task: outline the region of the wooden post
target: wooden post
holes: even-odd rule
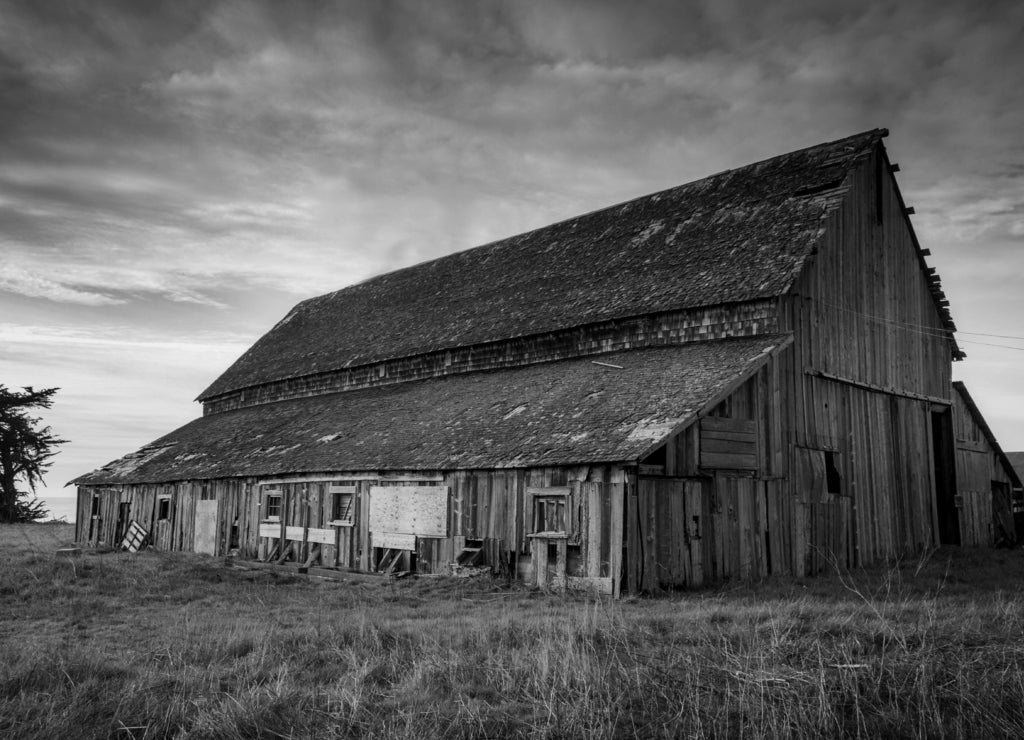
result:
[[[614,473],[613,481],[610,485],[611,505],[610,520],[610,575],[612,579],[614,598],[619,598],[621,594],[622,582],[622,564],[624,509],[624,499],[626,487],[622,481],[623,474],[621,470]]]
[[[532,557],[535,573],[536,583],[539,588],[546,589],[548,584],[547,576],[548,560],[548,554],[547,541],[539,538],[533,538],[531,542]]]
[[[281,496],[281,503],[279,519],[280,532],[280,536],[279,540],[282,551],[284,550],[287,539],[286,525],[288,512],[290,501],[290,484],[283,484],[281,487],[282,491]]]
[[[557,558],[555,566],[555,588],[560,591],[565,591],[567,586],[566,570],[567,556],[567,538],[559,538],[556,543],[557,551]]]
[[[296,559],[303,563],[308,556],[309,552],[308,536],[309,534],[309,518],[310,510],[308,484],[303,484],[302,489],[302,498],[301,502],[302,510],[302,526],[303,530],[300,556]]]

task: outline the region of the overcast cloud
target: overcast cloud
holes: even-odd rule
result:
[[[892,130],[887,142],[918,232],[944,282],[969,360],[956,367],[1008,449],[1024,449],[1024,395],[1020,381],[1023,352],[976,343],[1024,346],[1024,341],[979,335],[1023,336],[1024,131],[1024,5],[1014,2],[566,2],[99,2],[53,3],[0,1],[0,341],[0,383],[64,387],[48,420],[71,444],[50,479],[51,488],[157,437],[200,412],[190,400],[297,301],[368,277],[753,161],[877,126]]]

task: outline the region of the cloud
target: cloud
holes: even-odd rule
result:
[[[60,302],[95,306],[100,305],[115,305],[126,301],[100,293],[84,290],[49,279],[41,274],[35,274],[13,265],[2,265],[0,269],[0,290],[6,290],[26,296]]]

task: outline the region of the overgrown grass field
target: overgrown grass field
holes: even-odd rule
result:
[[[656,737],[838,737],[893,738],[1024,737],[1024,552],[941,550],[885,569],[790,582],[725,587],[657,600],[548,595],[486,579],[408,579],[384,585],[330,582],[226,567],[221,560],[181,554],[86,554],[72,561],[54,558],[55,548],[73,537],[67,525],[0,526],[0,738]]]

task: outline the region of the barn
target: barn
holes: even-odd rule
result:
[[[964,450],[957,447],[951,362],[963,357],[939,279],[915,234],[883,143],[887,130],[877,129],[790,153],[359,283],[299,304],[199,395],[203,416],[132,453],[78,478],[78,540],[117,545],[134,521],[155,548],[236,556],[291,567],[345,571],[445,573],[456,564],[481,565],[543,587],[592,589],[603,593],[654,592],[724,581],[869,564],[943,543],[963,542],[961,517]]]
[[[958,499],[956,503],[959,512],[960,544],[979,546],[1014,545],[1018,539],[1018,521],[1024,517],[1024,496],[1019,475],[1011,460],[1001,447],[963,382],[953,381],[953,407]]]

